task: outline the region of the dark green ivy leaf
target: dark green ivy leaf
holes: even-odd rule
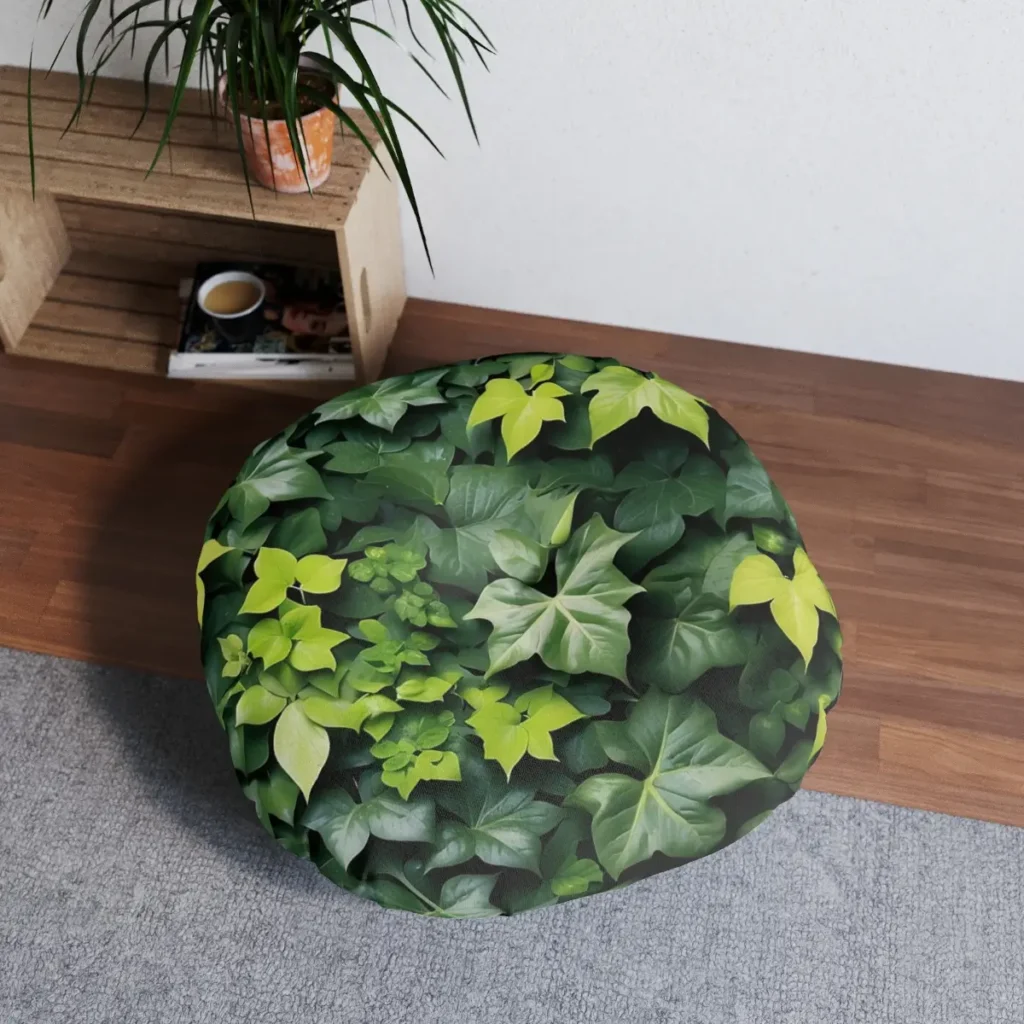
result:
[[[251,775],[265,765],[269,757],[269,747],[268,730],[264,727],[236,726],[228,723],[227,728],[232,762],[235,768],[244,775]]]
[[[630,677],[670,693],[681,693],[711,668],[743,665],[748,653],[748,642],[743,632],[722,603],[714,597],[703,595],[690,602],[674,619],[639,619],[635,628],[634,655],[631,659]]]
[[[695,517],[723,506],[725,493],[725,478],[720,468],[706,455],[697,454],[683,463],[678,476],[671,475],[658,467],[645,462],[632,462],[615,480],[616,489],[629,492],[615,511],[614,525],[616,529],[639,534],[624,547],[621,564],[627,571],[635,572],[679,541],[684,531],[684,516]]]
[[[269,819],[271,815],[290,825],[294,824],[294,812],[299,793],[298,785],[278,766],[273,766],[267,778],[254,780],[245,787],[245,793],[255,802],[258,815],[269,831],[273,831]]]
[[[438,901],[438,909],[433,915],[448,918],[481,918],[501,915],[501,911],[490,903],[491,894],[497,879],[497,875],[459,875],[447,880],[442,887]]]
[[[473,405],[473,400],[458,402],[441,413],[439,423],[442,436],[455,447],[469,455],[471,459],[476,459],[485,452],[491,450],[493,443],[493,422],[481,423],[471,428],[467,427],[468,417]]]
[[[405,449],[410,445],[410,437],[365,431],[361,435],[349,430],[346,435],[346,439],[326,446],[325,450],[331,457],[323,468],[328,471],[347,474],[358,474],[365,473],[382,465],[386,455]]]
[[[367,422],[386,431],[393,431],[407,409],[411,406],[443,404],[444,400],[437,389],[437,384],[446,371],[442,369],[427,371],[402,377],[392,377],[343,394],[319,407],[316,412],[319,422],[348,419],[359,416]]]
[[[525,869],[539,874],[540,838],[557,825],[562,816],[561,809],[545,801],[535,800],[533,791],[513,787],[487,794],[483,803],[465,812],[464,824],[450,823],[440,828],[436,850],[427,863],[428,870],[456,865],[474,856],[491,865]]]
[[[559,423],[549,424],[546,430],[546,435],[554,446],[562,450],[573,451],[591,448],[591,429],[588,408],[588,402],[583,396],[572,394],[562,401],[566,421]]]
[[[374,865],[376,871],[388,875],[415,897],[416,905],[411,908],[404,899],[384,904],[407,909],[414,909],[429,916],[448,918],[480,918],[500,915],[502,911],[489,901],[498,875],[458,875],[448,879],[438,890],[419,860],[413,859],[403,863],[392,853],[381,857]],[[373,882],[375,886],[386,879]],[[395,893],[387,893],[392,900]]]
[[[714,714],[708,706],[687,695],[669,696],[652,688],[635,704],[626,723],[598,722],[598,736],[609,758],[632,769],[642,777],[608,772],[587,778],[566,802],[586,809],[593,817],[592,835],[600,863],[616,880],[628,869],[661,852],[676,858],[700,857],[714,849],[725,835],[726,815],[709,800],[735,791],[753,781],[771,776],[769,770],[744,748],[719,734]]]
[[[453,446],[442,440],[415,443],[406,450],[383,456],[381,465],[367,474],[366,482],[379,488],[387,495],[389,500],[410,504],[414,507],[433,507],[443,503],[449,492],[449,470],[454,454]]]
[[[302,820],[304,826],[319,833],[330,854],[346,868],[365,846],[371,834],[383,839],[399,842],[427,842],[432,838],[434,826],[434,806],[426,799],[404,800],[392,790],[370,783],[361,785],[361,801],[357,802],[343,789],[333,789],[314,793]]]
[[[381,490],[361,480],[345,476],[330,476],[324,481],[331,498],[316,504],[323,530],[333,533],[340,529],[345,522],[364,523],[368,522],[377,514],[381,498]]]
[[[289,551],[298,558],[310,554],[326,551],[327,541],[317,510],[313,508],[308,508],[290,515],[280,521],[271,534],[271,546]]]
[[[726,522],[739,517],[750,519],[779,519],[784,515],[785,505],[763,466],[744,444],[742,454],[733,459],[727,478],[725,513]]]
[[[602,768],[609,762],[598,738],[594,722],[589,722],[582,729],[578,728],[568,735],[564,740],[559,737],[558,747],[560,759],[573,774],[580,775]]]
[[[588,488],[601,489],[612,488],[614,476],[611,464],[606,456],[598,454],[589,454],[582,458],[555,458],[548,460],[531,460],[528,466],[532,475],[536,476],[535,490],[539,493],[544,493],[561,488],[580,490]]]
[[[430,555],[430,578],[436,582],[456,585],[477,593],[487,584],[487,573],[497,571],[491,547],[498,530],[515,528],[524,524],[523,504],[527,491],[527,471],[521,468],[500,468],[487,466],[457,466],[450,472],[450,488],[445,503],[445,512],[451,527],[440,530],[427,538]]]
[[[485,384],[489,377],[507,374],[507,366],[503,363],[496,360],[484,360],[476,363],[468,362],[459,364],[447,371],[445,378],[446,382],[459,386],[476,387]]]
[[[728,535],[710,534],[698,528],[687,532],[685,542],[662,563],[649,571],[642,582],[648,595],[643,603],[666,617],[678,612],[698,594],[706,593],[727,602],[731,579],[736,567],[743,559],[757,550],[748,533],[741,531]]]
[[[278,436],[257,450],[245,464],[235,484],[228,493],[228,505],[234,518],[246,527],[266,511],[272,501],[329,497],[318,471],[308,464],[317,453],[291,448],[283,437]]]
[[[256,551],[265,544],[277,520],[271,516],[266,516],[255,520],[245,528],[239,520],[231,520],[220,534],[219,541],[225,546],[252,552]]]

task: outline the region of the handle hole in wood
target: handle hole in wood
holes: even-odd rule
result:
[[[359,285],[361,313],[363,324],[364,334],[370,334],[372,327],[372,312],[367,270],[364,267],[361,272]]]

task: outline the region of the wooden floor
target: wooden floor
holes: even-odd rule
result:
[[[579,351],[612,355],[657,371],[712,401],[752,443],[793,506],[811,552],[836,599],[846,635],[846,681],[841,703],[829,720],[829,745],[808,780],[812,788],[1024,826],[1024,385],[1013,384],[414,301],[408,307],[391,360],[395,370],[507,350]],[[306,410],[309,401],[219,385],[184,382],[0,357],[0,644],[198,678],[192,571],[206,516],[252,446]]]

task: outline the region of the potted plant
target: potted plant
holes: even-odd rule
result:
[[[252,176],[259,184],[284,192],[311,190],[324,183],[330,172],[335,118],[373,153],[375,144],[338,101],[342,93],[357,103],[383,142],[413,210],[425,246],[424,230],[396,122],[405,122],[438,148],[414,118],[385,94],[360,39],[372,33],[402,46],[391,32],[363,13],[366,0],[195,0],[189,11],[166,0],[88,0],[77,26],[76,53],[79,93],[70,128],[90,99],[94,78],[126,41],[134,52],[139,33],[154,33],[143,67],[141,124],[148,112],[152,75],[162,55],[166,73],[170,72],[170,42],[180,35],[182,49],[166,119],[150,170],[167,144],[189,82],[196,69],[213,117],[226,113],[233,124],[247,186]],[[418,16],[437,39],[476,136],[461,67],[469,50],[483,63],[493,46],[474,18],[455,0],[401,0],[413,45],[429,59],[430,51],[417,34],[413,19]],[[417,51],[406,51],[433,86],[445,92]],[[95,43],[89,64],[85,56],[92,32],[99,31],[98,18],[106,22]],[[54,0],[44,0],[40,18],[49,16]],[[309,48],[317,42],[323,43],[323,54]],[[31,75],[29,101],[31,134]]]

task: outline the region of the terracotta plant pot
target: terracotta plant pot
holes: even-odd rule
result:
[[[326,182],[331,173],[336,117],[328,108],[324,107],[302,116],[300,136],[305,162],[305,173],[290,140],[286,120],[272,119],[264,120],[243,115],[241,119],[242,136],[249,176],[264,187],[283,193],[294,194],[317,188]],[[229,119],[234,118],[227,104],[226,81],[222,76],[218,89],[223,110]]]

